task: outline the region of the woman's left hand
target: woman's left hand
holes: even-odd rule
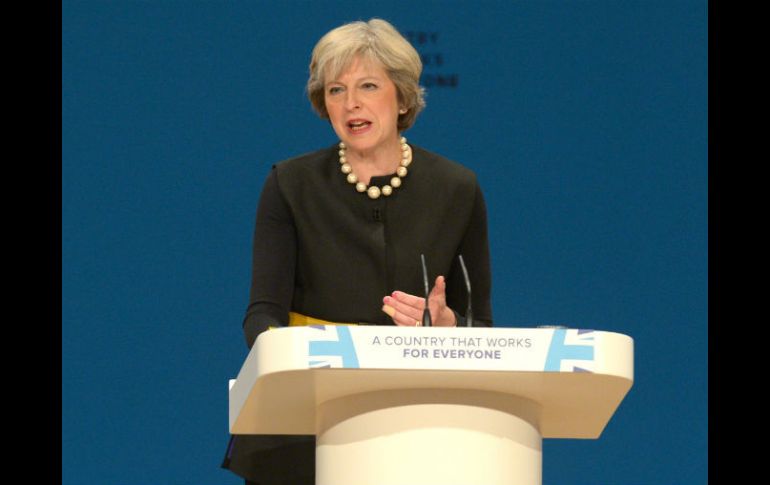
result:
[[[397,326],[421,326],[425,304],[424,298],[398,291],[394,291],[391,295],[384,297],[382,310],[389,315]],[[455,313],[446,304],[446,283],[443,276],[437,276],[434,286],[429,295],[429,306],[432,324],[434,326],[456,326],[456,320]]]

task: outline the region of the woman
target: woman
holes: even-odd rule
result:
[[[307,89],[311,104],[321,117],[328,120],[340,141],[331,147],[277,163],[268,176],[261,194],[254,236],[252,281],[249,306],[242,326],[249,348],[260,333],[271,327],[306,324],[310,322],[421,326],[425,303],[421,259],[423,253],[434,285],[428,297],[432,326],[464,325],[467,292],[458,256],[463,256],[472,285],[473,325],[491,327],[490,288],[491,283],[485,203],[474,173],[463,166],[407,142],[401,133],[411,127],[425,103],[419,82],[422,66],[418,53],[389,23],[375,18],[367,22],[354,22],[334,29],[321,38],[313,50]],[[233,437],[223,466],[259,485],[314,483],[314,436],[241,436]]]

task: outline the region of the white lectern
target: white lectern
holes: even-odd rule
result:
[[[540,485],[542,481],[542,438],[598,438],[633,383],[633,339],[623,334],[581,329],[551,328],[444,328],[323,325],[274,329],[260,335],[229,390],[229,418],[231,434],[316,434],[316,484],[323,485]]]

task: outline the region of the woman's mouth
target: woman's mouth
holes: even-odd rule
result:
[[[364,132],[368,130],[372,123],[366,120],[359,119],[355,119],[347,122],[347,126],[349,131],[354,134],[360,133]]]

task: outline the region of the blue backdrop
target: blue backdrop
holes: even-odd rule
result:
[[[235,377],[247,352],[240,327],[249,291],[251,237],[260,187],[273,162],[336,142],[332,129],[312,112],[304,94],[310,50],[323,33],[345,22],[377,16],[388,19],[411,40],[424,57],[428,107],[406,135],[411,141],[465,164],[477,173],[488,202],[493,271],[493,307],[497,326],[556,324],[621,332],[634,337],[636,345],[636,383],[599,440],[547,440],[544,444],[544,485],[705,484],[707,479],[707,9],[706,1],[579,1],[359,2],[64,1],[62,26],[62,484],[239,484],[237,477],[218,468],[227,442],[227,380]]]

